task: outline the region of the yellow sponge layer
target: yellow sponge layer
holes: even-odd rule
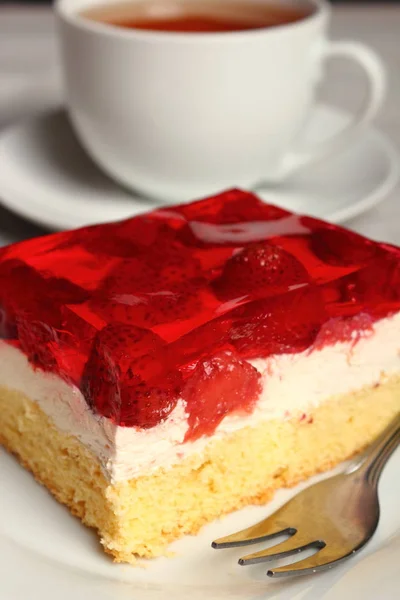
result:
[[[355,454],[368,444],[400,410],[400,375],[378,386],[364,388],[354,393],[332,398],[307,414],[304,420],[265,421],[253,428],[248,427],[209,444],[203,453],[190,456],[177,465],[167,470],[160,469],[153,474],[111,485],[104,475],[96,458],[75,438],[59,431],[37,405],[21,393],[0,387],[0,442],[13,453],[58,500],[64,504],[87,525],[97,529],[105,549],[118,561],[133,563],[137,557],[152,557],[164,553],[168,543],[186,534],[193,534],[204,524],[245,505],[268,502],[277,488],[293,485],[304,478],[331,467]]]

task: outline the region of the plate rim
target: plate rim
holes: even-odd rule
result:
[[[338,224],[348,221],[368,211],[382,202],[395,187],[400,178],[400,154],[395,145],[386,134],[373,125],[367,125],[361,134],[368,132],[379,145],[387,163],[387,174],[371,192],[347,207],[341,208],[320,218]],[[53,206],[50,212],[38,215],[38,210],[32,209],[32,200],[28,199],[29,189],[15,192],[15,188],[7,183],[7,175],[3,175],[3,165],[0,157],[0,204],[22,218],[26,219],[46,229],[57,231],[82,227],[86,224],[80,224],[72,219],[65,218],[66,213]],[[38,122],[56,109],[52,111],[48,110],[26,118],[9,126],[0,133],[0,151],[7,147],[8,139]],[[351,112],[324,102],[318,102],[315,108],[324,110],[342,120],[348,119]],[[146,207],[141,211],[137,211],[132,207],[132,216],[141,212],[146,212]],[[260,194],[268,193],[268,188],[260,190]],[[37,201],[33,206],[39,208]],[[148,209],[155,208],[153,203]],[[131,199],[136,200],[133,194]],[[114,186],[119,187],[117,182]],[[67,110],[62,106],[63,111]]]

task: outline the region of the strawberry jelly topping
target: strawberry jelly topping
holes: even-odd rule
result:
[[[389,245],[374,243],[356,234],[311,218],[298,216],[266,204],[250,193],[235,190],[191,204],[161,209],[129,220],[46,236],[0,249],[0,337],[24,351],[34,367],[53,372],[80,387],[91,409],[123,426],[153,427],[169,415],[180,397],[185,402],[189,425],[187,440],[211,434],[226,414],[250,412],[260,392],[259,373],[245,360],[282,353],[293,353],[357,338],[372,331],[374,321],[400,310],[400,250]]]

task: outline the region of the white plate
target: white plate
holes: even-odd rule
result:
[[[125,191],[100,171],[87,156],[77,141],[63,110],[40,116],[6,130],[0,138],[0,201],[13,211],[39,224],[56,229],[72,228],[94,223],[121,219],[153,208],[156,203]],[[385,136],[373,129],[367,129],[340,154],[321,162],[293,177],[280,186],[260,193],[264,199],[287,208],[335,222],[342,222],[371,208],[383,199],[397,182],[399,174],[399,158],[397,152]],[[348,122],[348,114],[331,107],[319,105],[313,113],[304,132],[304,141],[311,144],[320,142],[327,136],[341,129]]]
[[[265,507],[248,508],[204,528],[198,536],[188,537],[172,545],[176,556],[146,562],[143,568],[114,564],[100,549],[96,536],[85,528],[60,505],[17,464],[16,460],[0,448],[0,600],[156,600],[160,599],[189,600],[263,600],[398,600],[400,585],[399,559],[400,555],[400,450],[392,457],[383,474],[380,486],[381,508],[382,512],[379,527],[371,542],[355,557],[328,572],[296,579],[275,581],[266,577],[267,565],[239,566],[236,559],[245,553],[243,548],[220,551],[213,550],[210,545],[211,540],[251,524],[265,516],[299,489],[279,492],[274,501]]]

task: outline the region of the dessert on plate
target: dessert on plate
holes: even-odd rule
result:
[[[244,505],[267,502],[278,487],[290,486],[351,456],[367,445],[400,409],[400,250],[392,245],[375,243],[345,229],[268,205],[249,193],[236,190],[189,204],[159,209],[126,221],[56,233],[0,249],[0,441],[63,503],[87,525],[97,529],[105,549],[118,561],[134,562],[137,557],[152,557],[164,553],[169,542],[185,534],[194,533],[204,524]]]

